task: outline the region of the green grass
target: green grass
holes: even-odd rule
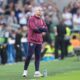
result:
[[[44,78],[46,79],[40,79],[43,80],[80,80],[80,71],[69,71],[71,72],[63,73],[62,75],[62,73],[54,76],[52,77]]]
[[[74,58],[67,58],[64,60],[62,60],[58,61],[60,60],[45,62],[41,62],[40,70],[42,73],[45,68],[46,68],[48,72],[48,77],[44,77],[35,79],[33,76],[34,72],[34,64],[32,61],[29,67],[29,72],[28,70],[29,74],[28,72],[28,78],[24,78],[22,77],[23,67],[24,63],[22,63],[24,62],[10,65],[4,65],[6,66],[0,65],[0,80],[80,80],[80,61],[77,61],[76,57],[72,57]]]

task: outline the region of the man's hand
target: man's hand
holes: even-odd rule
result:
[[[41,28],[39,26],[39,31],[42,32],[47,32],[47,29],[45,27]]]

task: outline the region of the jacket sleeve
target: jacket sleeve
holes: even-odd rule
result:
[[[30,18],[28,22],[28,24],[31,30],[32,29],[34,32],[41,33],[38,27],[35,25],[34,20],[33,18]]]
[[[48,32],[47,26],[44,20],[43,22],[43,27],[39,28],[40,32]]]
[[[47,29],[45,28],[39,28],[39,31],[42,32],[47,32]]]

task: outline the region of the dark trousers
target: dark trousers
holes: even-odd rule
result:
[[[65,52],[65,48],[64,44],[65,46],[64,38],[62,37],[56,37],[55,40],[55,58],[59,58],[59,53],[58,53],[60,48],[61,52],[61,59],[65,58],[64,57]]]
[[[68,47],[70,44],[69,40],[65,40],[65,57],[69,56],[68,55]]]
[[[7,61],[7,59],[6,48],[0,48],[0,54],[1,60],[1,64],[5,64]],[[1,46],[0,45],[0,47],[1,47]]]
[[[16,62],[21,61],[22,61],[22,56],[21,45],[16,44],[15,46],[16,52]]]
[[[28,67],[32,56],[34,52],[35,54],[35,71],[39,71],[40,59],[41,48],[41,44],[28,43],[28,50],[25,62],[24,69],[25,70],[27,70]]]

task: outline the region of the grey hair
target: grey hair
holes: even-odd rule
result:
[[[37,10],[41,10],[42,12],[42,7],[38,6],[34,7],[32,10],[32,12],[34,15]]]

